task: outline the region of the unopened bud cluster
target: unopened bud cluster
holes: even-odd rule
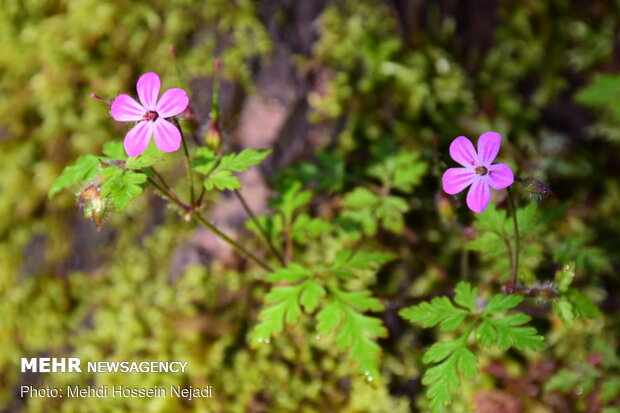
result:
[[[82,189],[78,194],[78,200],[77,198],[78,207],[83,211],[84,217],[92,220],[96,224],[98,232],[101,232],[102,224],[108,210],[108,203],[106,198],[101,196],[101,186],[97,183],[91,183]]]
[[[552,191],[548,184],[538,179],[531,177],[527,177],[518,180],[522,188],[528,195],[541,199],[546,196],[552,194]]]

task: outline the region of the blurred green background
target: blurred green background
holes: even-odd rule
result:
[[[620,76],[620,1],[366,0],[256,1],[200,0],[0,0],[0,412],[287,412],[393,412],[426,411],[420,376],[420,352],[434,339],[399,320],[397,310],[417,299],[447,292],[467,265],[470,281],[483,283],[495,277],[484,261],[463,251],[463,232],[452,223],[470,224],[471,216],[463,204],[441,195],[439,181],[444,168],[453,166],[446,149],[457,135],[476,136],[491,129],[505,137],[501,156],[520,177],[534,177],[548,184],[554,193],[542,200],[523,193],[520,203],[537,202],[545,213],[544,253],[532,264],[539,280],[550,279],[558,265],[577,261],[576,285],[598,303],[606,316],[565,329],[553,316],[538,326],[552,344],[545,353],[496,361],[488,354],[486,371],[448,411],[512,412],[601,411],[604,405],[591,402],[605,378],[618,376],[620,366],[591,363],[592,353],[614,355],[618,339],[620,207]],[[223,59],[222,114],[225,146],[275,148],[268,165],[260,169],[258,190],[247,192],[261,210],[269,193],[264,180],[276,187],[294,175],[315,187],[314,214],[328,217],[344,194],[364,180],[364,169],[382,147],[415,149],[430,166],[421,186],[405,198],[411,207],[400,231],[380,231],[374,242],[399,253],[400,261],[379,273],[370,286],[389,308],[382,316],[391,337],[380,342],[384,352],[381,383],[369,386],[330,344],[317,343],[305,332],[307,321],[268,346],[251,351],[246,343],[265,291],[252,281],[256,270],[234,255],[221,256],[206,233],[186,223],[149,189],[123,213],[109,216],[101,233],[75,208],[75,194],[67,190],[50,200],[46,193],[63,168],[82,154],[99,154],[104,143],[123,138],[126,127],[111,120],[106,104],[89,97],[92,92],[109,99],[120,93],[134,93],[137,77],[148,70],[160,73],[164,89],[185,82],[201,127],[207,125],[215,57]],[[186,402],[176,399],[20,399],[19,385],[116,384],[131,386],[214,385],[215,398]],[[21,374],[20,357],[75,356],[87,360],[188,360],[187,375]],[[252,247],[257,242],[243,230],[243,216],[222,213],[227,197],[212,199],[216,221]],[[551,393],[543,384],[565,367],[573,370],[572,382]],[[164,170],[174,180],[184,178],[182,159],[178,153]],[[169,46],[175,45],[182,79],[177,74]],[[201,140],[205,131],[198,126],[194,138]]]

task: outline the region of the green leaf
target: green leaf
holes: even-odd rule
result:
[[[356,209],[361,208],[372,208],[381,200],[378,196],[371,191],[365,188],[361,187],[356,187],[352,192],[347,193],[343,199],[343,206],[346,208],[352,208]]]
[[[241,172],[261,162],[272,150],[256,150],[248,148],[237,154],[233,153],[228,154],[219,159],[213,150],[206,148],[200,148],[196,153],[194,169],[205,176],[204,185],[207,190],[217,189],[220,190],[231,190],[240,189],[242,185],[239,179],[231,173],[235,172]]]
[[[616,399],[620,394],[620,377],[611,377],[602,382],[601,388],[600,397],[603,403],[608,403]]]
[[[257,150],[248,148],[237,154],[232,153],[225,155],[222,159],[218,169],[228,170],[235,172],[240,172],[249,169],[251,166],[259,164],[272,152],[271,149]]]
[[[211,190],[215,188],[219,190],[229,190],[240,189],[242,186],[240,180],[235,176],[233,176],[231,172],[226,170],[222,170],[218,168],[215,172],[211,173],[204,181],[204,185],[207,190]]]
[[[612,340],[611,343],[597,336],[592,344],[592,348],[593,352],[599,353],[603,355],[602,364],[609,368],[620,368],[620,358],[614,345]]]
[[[378,223],[373,211],[368,208],[355,210],[343,210],[338,220],[341,228],[357,234],[361,236],[360,232],[362,232],[368,236],[373,236],[376,234],[378,227]]]
[[[144,168],[149,167],[162,160],[164,152],[159,149],[151,142],[151,143],[143,153],[136,157],[128,157],[125,166],[128,169],[140,169]]]
[[[517,216],[519,227],[519,232],[521,237],[533,231],[538,225],[538,212],[537,203],[531,202],[524,207],[517,209]],[[513,236],[514,232],[514,226],[511,218],[508,218],[506,224],[506,231],[509,235]]]
[[[455,295],[454,302],[465,308],[467,308],[470,312],[475,313],[477,309],[476,305],[476,301],[478,293],[478,289],[472,287],[469,283],[463,282],[459,282],[455,289]]]
[[[476,220],[474,225],[477,229],[487,231],[493,231],[499,233],[503,233],[505,228],[508,221],[507,212],[502,209],[497,209],[493,203],[490,203],[486,209],[481,213],[476,215]]]
[[[126,158],[125,151],[123,145],[120,141],[110,141],[105,144],[102,151],[107,160],[125,160]]]
[[[294,283],[302,279],[302,278],[311,276],[313,274],[312,270],[295,262],[291,262],[285,268],[281,268],[275,271],[267,276],[267,280],[271,282],[280,282],[282,281],[290,283]]]
[[[349,358],[357,364],[359,370],[365,375],[367,380],[372,381],[379,377],[378,368],[381,355],[381,348],[373,339],[387,336],[387,330],[380,319],[364,315],[359,311],[380,311],[384,308],[380,301],[369,296],[369,292],[344,292],[335,288],[330,289],[334,294],[334,300],[322,309],[317,316],[319,321],[317,327],[320,336],[327,336],[335,330],[337,348],[343,351],[347,350]]]
[[[359,251],[354,254],[344,263],[341,265],[353,269],[371,269],[375,270],[384,264],[394,259],[395,255],[390,253],[362,251]]]
[[[566,299],[572,304],[573,311],[574,317],[585,318],[597,318],[603,315],[599,308],[589,300],[589,298],[575,288],[569,288],[565,294]]]
[[[466,249],[479,251],[483,261],[503,279],[507,278],[511,264],[510,258],[514,249],[514,227],[512,217],[508,216],[505,210],[499,210],[491,203],[484,212],[476,215],[474,225],[480,232],[476,234],[476,238],[466,244]],[[525,284],[533,279],[533,271],[543,259],[543,246],[536,233],[539,223],[536,203],[531,203],[517,210],[520,229],[521,246],[519,253],[520,270],[518,276],[520,281]]]
[[[561,270],[555,272],[555,284],[558,290],[563,293],[568,291],[568,287],[572,284],[575,277],[575,263],[571,262],[570,264],[566,264]]]
[[[361,251],[354,253],[348,250],[341,250],[336,255],[334,263],[325,269],[330,273],[342,278],[354,278],[357,270],[376,270],[382,265],[395,258],[393,254],[388,253]]]
[[[476,366],[477,362],[477,357],[465,346],[465,341],[461,339],[454,342],[449,346],[436,347],[434,351],[436,354],[428,358],[434,360],[439,358],[440,353],[445,353],[450,346],[454,348],[453,352],[442,362],[428,369],[422,378],[422,383],[427,386],[427,395],[430,400],[430,406],[433,412],[442,412],[444,407],[452,402],[453,396],[460,388],[460,378],[459,373],[471,379],[475,378],[477,370]]]
[[[368,174],[373,177],[379,179],[384,187],[389,188],[394,188],[404,192],[411,192],[415,186],[419,184],[428,167],[427,163],[421,160],[418,152],[402,150],[383,159],[381,163],[374,165],[368,169]]]
[[[459,348],[463,346],[462,340],[458,340],[443,342],[436,342],[424,353],[422,361],[423,363],[428,364],[440,362],[444,360]]]
[[[131,200],[140,194],[144,188],[140,185],[147,181],[147,175],[129,170],[123,170],[119,168],[111,167],[103,170],[101,174],[103,178],[103,182],[101,192],[101,197],[109,197],[111,202],[118,212],[125,209]]]
[[[523,301],[523,297],[518,295],[510,295],[496,294],[489,302],[483,312],[483,315],[496,314],[504,313],[509,310],[515,307]]]
[[[418,152],[400,152],[397,156],[394,174],[393,176],[392,187],[405,192],[411,192],[415,186],[419,185],[428,168],[427,163],[420,160]]]
[[[587,87],[580,90],[575,96],[575,100],[579,103],[590,106],[599,107],[606,109],[617,119],[620,119],[620,105],[618,102],[618,97],[620,94],[620,76],[616,74],[606,74],[596,73],[593,78],[592,84]]]
[[[312,218],[306,214],[300,214],[295,220],[292,227],[292,236],[295,241],[304,244],[308,243],[312,239],[316,238],[333,230],[333,225],[326,221],[320,218]]]
[[[554,259],[564,265],[571,265],[573,262],[577,268],[584,272],[595,274],[602,271],[609,271],[612,267],[608,257],[603,249],[589,245],[593,239],[592,235],[586,233],[581,235],[568,237],[562,240],[554,250]]]
[[[437,297],[428,302],[423,302],[415,306],[409,307],[401,310],[399,314],[404,318],[412,323],[421,325],[426,328],[435,326],[439,324],[441,330],[454,330],[461,324],[470,313],[467,310],[454,306],[450,300],[446,297]]]
[[[329,192],[340,192],[344,186],[345,178],[345,162],[342,157],[332,152],[326,151],[319,152],[311,162],[307,161],[297,162],[281,171],[276,171],[273,176],[276,183],[276,191],[282,187],[286,188],[293,182],[297,181],[301,182],[304,186],[312,184],[315,191],[320,193]]]
[[[503,350],[513,347],[520,350],[529,349],[539,349],[544,347],[543,337],[538,335],[535,328],[522,325],[529,322],[531,318],[525,314],[521,313],[512,313],[500,318],[485,317],[477,330],[477,337],[483,345],[488,347],[495,343]]]
[[[382,225],[388,230],[394,233],[398,234],[402,233],[404,226],[404,214],[409,210],[409,206],[403,198],[389,195],[384,197],[376,209],[376,215],[381,218]]]
[[[472,331],[476,328],[476,337],[485,346],[496,344],[503,350],[513,347],[517,349],[538,349],[543,347],[543,337],[538,335],[535,328],[523,325],[530,321],[530,317],[522,313],[503,314],[507,311],[515,307],[523,300],[522,296],[497,294],[490,300],[482,314],[478,314],[478,289],[465,282],[460,282],[455,288],[454,304],[446,297],[436,297],[429,301],[399,311],[401,316],[411,322],[426,327],[433,327],[439,325],[441,330],[456,330],[470,314],[472,315],[468,331],[457,340],[433,344],[423,356],[423,363],[438,363],[427,370],[421,382],[428,387],[427,391],[432,412],[439,412],[452,401],[453,395],[460,387],[460,374],[473,380],[477,372],[476,357],[467,347],[467,341]]]
[[[306,312],[309,313],[314,312],[318,306],[320,299],[324,297],[326,294],[324,287],[315,281],[310,279],[305,281],[302,285],[302,289],[300,298],[300,302]]]
[[[293,286],[279,286],[273,287],[265,299],[265,306],[258,315],[259,322],[250,334],[250,343],[254,347],[262,343],[268,343],[271,337],[282,332],[285,324],[294,324],[301,315],[301,308],[298,302],[299,295],[302,289],[302,284]]]
[[[567,369],[562,369],[547,381],[545,385],[545,391],[550,392],[557,391],[566,392],[570,391],[578,385],[581,380],[581,376],[575,372]]]
[[[356,222],[363,228],[367,235],[374,235],[377,226],[376,221],[378,217],[383,227],[392,232],[397,233],[401,233],[404,227],[404,215],[409,209],[409,205],[406,200],[398,196],[388,195],[379,196],[367,188],[357,187],[343,197],[343,207],[342,218]]]
[[[337,328],[340,324],[342,319],[342,315],[341,304],[339,301],[332,301],[327,305],[318,313],[317,318],[318,322],[317,329],[320,334],[326,335],[330,333]]]
[[[196,150],[196,155],[194,159],[193,166],[194,170],[204,175],[208,175],[210,173],[214,170],[218,163],[219,159],[215,152],[207,147],[201,147]]]
[[[553,302],[552,307],[555,314],[559,317],[563,324],[567,327],[571,327],[573,323],[574,314],[573,313],[573,308],[570,302],[564,297],[560,298],[560,299]]]
[[[263,231],[267,234],[268,237],[277,249],[278,249],[282,242],[281,237],[283,229],[283,221],[281,215],[275,214],[277,215],[261,215],[256,218],[260,227],[260,230],[254,220],[249,219],[245,221],[245,226],[256,235],[260,238],[264,236]]]
[[[384,311],[385,308],[381,301],[376,298],[372,297],[370,291],[365,290],[352,292],[346,292],[333,288],[332,291],[338,298],[353,308],[359,311],[370,311],[377,312]]]
[[[313,195],[311,191],[303,191],[300,182],[295,182],[285,191],[279,199],[273,200],[273,206],[282,213],[284,220],[287,225],[292,225],[294,215],[297,210],[307,205],[312,199]]]
[[[502,237],[494,232],[485,232],[480,235],[466,244],[466,249],[470,250],[479,251],[485,253],[489,251],[495,251],[499,248],[505,254],[495,253],[500,256],[505,255],[506,248]]]
[[[67,166],[51,187],[48,193],[48,197],[50,198],[60,190],[76,183],[85,183],[96,177],[99,172],[101,166],[98,157],[91,155],[86,155],[77,159],[76,164],[69,166]]]

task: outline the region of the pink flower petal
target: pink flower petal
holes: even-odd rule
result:
[[[490,131],[482,134],[478,140],[477,144],[478,152],[478,156],[481,164],[488,167],[496,158],[500,148],[501,144],[501,135],[495,132]]]
[[[189,99],[186,93],[183,89],[176,88],[172,88],[163,93],[156,105],[156,111],[160,117],[166,118],[177,115],[182,112],[188,107]]]
[[[124,141],[124,147],[128,156],[133,157],[140,155],[148,146],[153,132],[153,122],[149,121],[141,121],[126,134]]]
[[[111,106],[110,115],[117,121],[137,121],[141,120],[146,112],[146,109],[127,94],[121,94],[115,98]]]
[[[156,73],[150,72],[142,75],[139,79],[137,83],[137,90],[140,101],[145,108],[149,110],[154,111],[157,103],[157,99],[159,94],[160,88],[160,81],[159,77]]]
[[[473,145],[469,139],[463,136],[460,136],[453,141],[450,146],[450,154],[453,159],[460,164],[465,167],[471,167],[478,164],[478,157],[476,153]]]
[[[160,117],[154,123],[154,137],[156,146],[161,150],[165,152],[173,152],[180,148],[181,140],[181,135],[177,127]]]
[[[467,168],[449,168],[443,175],[442,180],[443,188],[445,192],[452,195],[460,192],[472,183],[476,175],[475,171],[471,169]]]
[[[490,191],[489,185],[485,177],[480,177],[474,180],[470,189],[467,195],[466,201],[469,208],[476,213],[480,213],[486,208],[490,201],[491,196]]]
[[[508,165],[501,163],[490,165],[488,168],[489,171],[488,176],[488,181],[490,185],[493,189],[498,190],[503,189],[511,185],[514,181],[514,176],[512,171]]]

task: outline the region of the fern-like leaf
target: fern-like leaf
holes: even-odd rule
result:
[[[367,380],[371,381],[380,376],[378,369],[381,353],[381,349],[374,339],[387,336],[387,331],[380,319],[365,315],[363,311],[381,311],[385,308],[380,301],[370,296],[370,292],[345,292],[335,288],[330,288],[334,296],[334,300],[327,305],[319,312],[318,317],[319,322],[317,328],[320,336],[326,336],[335,331],[336,346],[341,350],[348,350],[349,358],[356,363],[359,370],[366,376]]]

